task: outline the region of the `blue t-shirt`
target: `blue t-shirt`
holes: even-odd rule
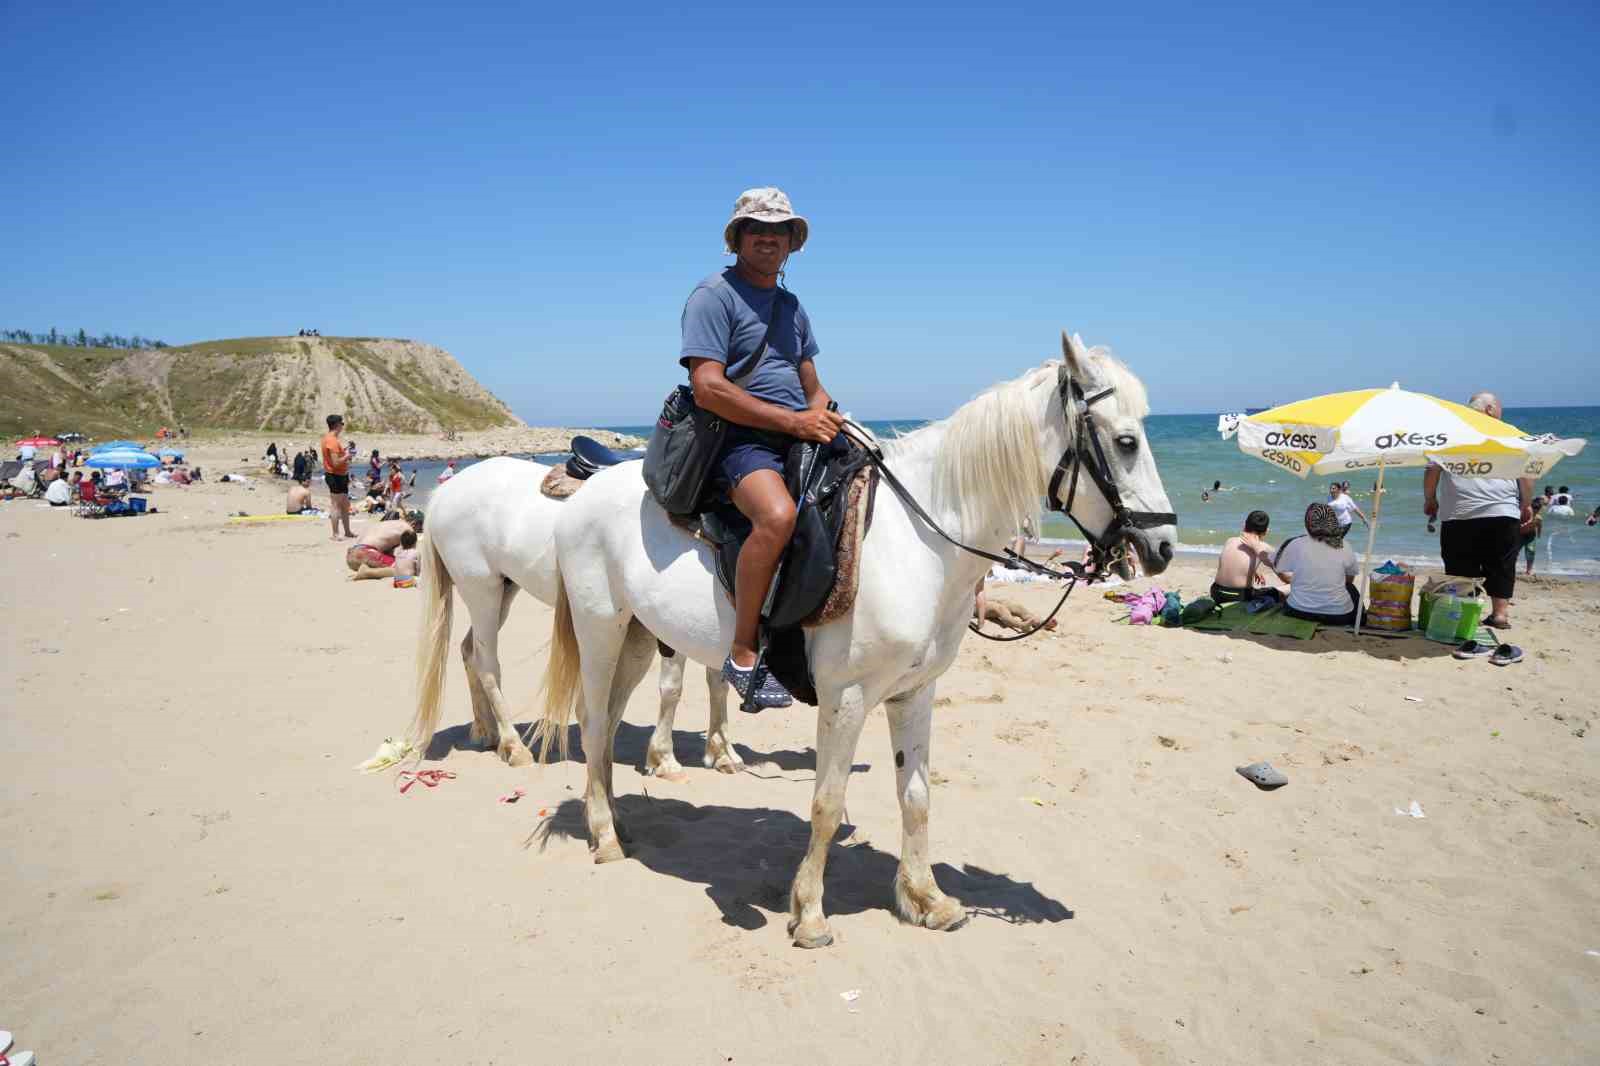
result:
[[[710,358],[745,373],[742,361],[753,353],[767,334],[766,320],[772,312],[774,299],[782,292],[767,354],[755,372],[739,384],[755,398],[792,410],[804,410],[807,403],[797,370],[801,361],[814,358],[819,351],[808,316],[795,297],[776,288],[766,290],[750,285],[730,267],[702,281],[689,296],[683,312],[680,363],[687,367],[691,358]]]

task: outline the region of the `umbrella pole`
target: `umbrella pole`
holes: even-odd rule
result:
[[[1385,465],[1381,454],[1374,496],[1373,511],[1370,522],[1362,574],[1362,580],[1357,584],[1361,592],[1361,603],[1357,604],[1353,635],[1359,637],[1363,610],[1370,594],[1370,580],[1372,556],[1376,534],[1381,512]]]

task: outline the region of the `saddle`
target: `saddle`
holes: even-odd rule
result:
[[[601,470],[639,457],[617,452],[586,436],[581,435],[571,438],[571,454],[564,465],[555,467],[545,478],[541,484],[541,492],[549,498],[564,499],[574,494],[586,479]]]
[[[786,457],[786,483],[796,503],[796,525],[763,609],[764,664],[794,697],[814,706],[817,699],[805,652],[804,629],[829,623],[852,610],[859,585],[860,546],[870,526],[878,473],[860,446],[842,436],[827,444],[795,442]],[[703,499],[696,515],[668,518],[712,547],[716,573],[726,595],[732,601],[740,549],[753,528],[723,492],[711,492]],[[572,439],[573,456],[546,475],[540,490],[547,496],[560,499],[573,495],[594,472],[630,459],[580,435]]]

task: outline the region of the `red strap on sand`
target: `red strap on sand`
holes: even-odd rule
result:
[[[429,769],[414,772],[410,771],[401,771],[397,777],[398,791],[403,795],[416,784],[420,783],[430,789],[434,788],[442,781],[448,779],[455,779],[457,775],[453,772],[435,769]]]

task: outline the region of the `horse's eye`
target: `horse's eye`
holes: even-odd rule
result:
[[[1119,449],[1126,453],[1130,454],[1137,451],[1138,445],[1137,438],[1132,435],[1126,434],[1116,436],[1115,441]]]

